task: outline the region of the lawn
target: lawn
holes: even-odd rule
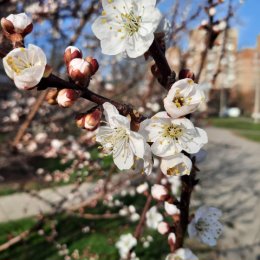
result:
[[[64,260],[65,256],[61,255],[57,247],[66,244],[70,257],[77,249],[79,253],[80,258],[69,258],[72,260],[120,260],[115,244],[121,234],[124,234],[129,232],[133,233],[138,222],[131,222],[126,218],[119,217],[112,219],[89,220],[76,216],[62,214],[58,214],[54,218],[50,218],[48,222],[43,225],[42,230],[44,230],[45,236],[43,236],[38,232],[34,232],[22,241],[14,245],[7,250],[0,252],[0,260],[27,260],[31,259],[36,260]],[[161,235],[155,230],[145,228],[144,233],[135,250],[136,255],[142,260],[165,260],[166,256],[169,252],[169,247],[167,241],[167,237]],[[37,219],[32,218],[0,224],[0,245],[6,242],[10,238],[16,236],[22,232],[29,229],[35,225]],[[119,200],[124,202],[124,205],[135,205],[138,213],[141,213],[145,202],[145,197],[140,195],[132,196],[128,195],[124,197],[118,197]],[[200,260],[208,260],[215,250],[204,246],[202,247],[188,241],[188,247],[195,251]],[[118,213],[119,207],[109,208],[100,203],[94,208],[85,211],[92,214],[103,214],[109,210],[112,213]],[[152,236],[153,240],[148,248],[143,247],[143,239],[148,236]],[[54,224],[58,235],[53,236],[53,228]],[[89,232],[83,232],[85,227],[89,227]]]
[[[252,119],[250,118],[210,118],[209,120],[210,124],[217,127],[231,129],[237,134],[242,136],[253,141],[255,141],[260,142],[260,123],[254,123]]]
[[[114,245],[121,234],[127,233],[133,231],[137,223],[133,223],[126,219],[121,217],[108,220],[89,220],[75,216],[70,216],[63,214],[55,216],[55,220],[51,220],[43,226],[45,237],[35,232],[21,242],[0,253],[0,260],[5,260],[9,259],[18,260],[26,260],[30,259],[39,260],[63,260],[65,256],[59,255],[57,248],[58,243],[61,245],[66,244],[69,251],[70,256],[76,248],[79,252],[80,256],[79,260],[100,259],[111,260],[115,260],[119,259],[118,252]],[[152,235],[154,239],[151,243],[149,248],[145,249],[140,242],[135,251],[141,260],[164,259],[168,251],[167,239],[155,231],[147,228],[144,235]],[[32,218],[0,224],[0,244],[6,242],[8,237],[15,236],[35,225],[36,220]],[[137,205],[137,211],[141,211],[145,201],[144,197],[139,195],[134,197],[128,196],[124,197],[124,203],[129,205],[133,204]],[[109,210],[106,206],[99,204],[96,208],[88,210],[88,213],[97,214],[101,214]],[[51,239],[53,230],[52,226],[54,222],[58,235]],[[86,233],[82,232],[85,227],[89,227],[90,231]],[[110,212],[116,212],[119,210],[114,207]]]

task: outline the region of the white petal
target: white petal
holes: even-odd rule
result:
[[[112,128],[116,128],[117,127],[123,126],[129,129],[130,127],[130,123],[129,119],[123,116],[121,116],[115,106],[108,102],[103,103],[104,113],[106,120]]]
[[[134,154],[139,158],[144,158],[145,150],[145,141],[142,135],[139,134],[135,132],[131,131],[130,134],[129,138],[130,146]]]
[[[159,138],[151,145],[152,152],[155,156],[156,155],[160,157],[166,157],[174,155],[177,153],[181,152],[182,149],[175,143],[172,140],[168,139],[170,140]]]
[[[134,162],[134,155],[132,150],[130,147],[129,143],[123,140],[119,140],[115,145],[113,151],[113,156],[114,162],[119,169],[121,170],[125,170],[129,169],[133,166]]]
[[[41,48],[35,45],[31,44],[29,44],[28,47],[28,52],[29,58],[32,64],[39,65],[46,65],[47,63],[47,59],[45,54]]]
[[[115,38],[116,37],[112,37],[108,38],[105,38],[101,40],[101,45],[102,53],[108,55],[116,55],[121,53],[125,51],[126,50],[126,46],[125,39],[119,38],[121,37]]]
[[[156,30],[162,18],[162,15],[160,11],[152,6],[146,6],[145,9],[144,13],[142,16],[142,22],[141,27],[139,33],[143,36],[145,36],[151,33],[154,33]]]
[[[145,36],[143,36],[137,33],[133,35],[135,36],[129,37],[127,38],[126,47],[126,51],[129,57],[132,58],[136,58],[144,54],[150,47],[151,46],[154,39],[154,35],[155,34],[151,33]]]
[[[45,70],[45,66],[35,66],[33,67],[25,70],[19,75],[15,75],[14,80],[15,85],[20,89],[26,90],[34,88],[34,87],[40,82]]]
[[[138,0],[138,4],[141,6],[148,7],[146,6],[151,6],[155,7],[156,3],[156,0]]]

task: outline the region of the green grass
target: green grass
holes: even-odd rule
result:
[[[62,215],[57,215],[55,218],[57,222],[56,227],[58,234],[55,238],[55,242],[61,244],[67,244],[70,254],[77,248],[81,256],[80,260],[88,260],[90,255],[99,255],[98,259],[111,260],[115,260],[119,259],[118,252],[114,245],[120,235],[134,230],[136,223],[130,223],[127,219],[121,218],[106,220],[87,220],[79,217]],[[5,260],[9,259],[16,260],[26,260],[30,259],[39,260],[63,260],[64,256],[59,256],[54,242],[50,242],[36,232],[21,242],[0,253],[0,260]],[[164,260],[169,249],[167,243],[166,238],[154,231],[146,229],[145,233],[153,235],[154,240],[148,249],[144,249],[140,242],[135,251],[141,260]],[[31,227],[35,224],[35,219],[25,219],[23,220],[0,224],[0,244],[4,243],[10,235],[14,236]],[[139,212],[142,210],[144,203],[144,197],[140,196],[134,197],[129,196],[124,198],[126,204],[129,205],[135,203]],[[91,213],[105,213],[108,209],[104,206],[100,204],[87,212]],[[51,236],[51,225],[50,222],[43,227],[45,234]],[[81,231],[84,226],[89,226],[91,231],[85,234]],[[112,212],[117,210],[113,208]]]
[[[217,127],[231,129],[237,134],[246,138],[253,141],[260,142],[260,123],[254,123],[252,119],[248,118],[211,118],[210,121],[211,124]]]

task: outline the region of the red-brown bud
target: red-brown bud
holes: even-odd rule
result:
[[[195,80],[195,74],[191,71],[188,69],[182,69],[179,73],[179,80],[187,78],[189,78],[193,80]]]
[[[92,65],[88,62],[83,59],[77,58],[75,58],[69,63],[68,70],[69,75],[73,81],[81,83],[85,83],[92,75]]]
[[[60,106],[65,107],[69,107],[73,105],[75,101],[79,98],[79,92],[71,89],[64,89],[60,90],[57,96],[57,101]]]
[[[13,42],[17,42],[20,41],[20,37],[22,39],[33,30],[33,26],[31,18],[24,13],[14,15],[12,14],[5,18],[1,18],[1,26],[6,37]]]
[[[67,66],[70,62],[70,61],[76,58],[80,58],[80,59],[82,58],[82,54],[81,50],[76,47],[72,46],[68,46],[65,50],[64,55],[64,60]]]
[[[91,131],[93,131],[97,129],[100,123],[101,117],[102,117],[102,113],[100,109],[96,108],[98,109],[95,109],[86,114],[81,114],[76,117],[76,123],[79,128],[85,129]]]
[[[1,26],[4,31],[10,34],[11,34],[15,33],[14,28],[14,27],[13,23],[5,18],[2,18],[1,21]]]
[[[97,60],[91,57],[86,57],[86,58],[85,60],[90,63],[92,70],[92,76],[97,72],[99,68],[99,64]]]

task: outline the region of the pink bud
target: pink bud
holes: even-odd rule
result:
[[[19,13],[21,14],[11,14],[5,18],[2,18],[1,21],[1,25],[4,31],[5,35],[19,34],[23,37],[24,37],[31,32],[33,28],[32,19],[24,13]]]
[[[71,60],[68,67],[68,71],[69,75],[73,81],[83,83],[92,76],[92,68],[91,64],[83,59],[79,58],[74,58],[76,59]]]
[[[160,234],[164,235],[168,233],[170,229],[170,227],[168,223],[166,222],[160,222],[158,225],[157,229]]]
[[[60,106],[64,107],[68,107],[72,106],[74,102],[78,99],[79,95],[80,94],[76,91],[71,89],[64,89],[60,90],[57,96],[57,102]]]
[[[76,122],[77,126],[84,129],[91,131],[92,131],[96,130],[100,123],[101,118],[102,116],[102,112],[99,110],[101,109],[95,109],[95,110],[90,112],[86,114],[82,114],[78,116],[77,115]]]
[[[82,54],[81,50],[76,47],[72,46],[68,46],[65,50],[64,55],[64,60],[67,66],[70,62],[70,61],[76,58],[80,58],[80,59],[82,58]]]
[[[171,216],[174,215],[180,214],[180,210],[173,204],[171,204],[167,202],[165,202],[164,206],[167,213],[167,214]]]
[[[151,192],[151,193],[154,199],[161,201],[167,200],[166,199],[168,196],[168,190],[162,185],[156,184],[152,187]]]
[[[176,235],[174,233],[170,233],[168,237],[168,242],[172,251],[174,251],[176,240]]]

